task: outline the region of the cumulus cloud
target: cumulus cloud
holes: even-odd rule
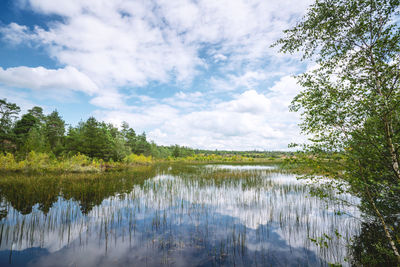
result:
[[[267,80],[267,78],[274,76],[277,73],[268,73],[264,71],[260,70],[253,70],[243,73],[245,74],[239,75],[229,74],[224,77],[217,78],[213,77],[209,80],[214,91],[218,92],[219,91],[234,91],[239,88],[250,89],[257,87],[260,82]]]
[[[288,111],[288,103],[300,89],[292,77],[287,76],[276,82],[266,94],[251,90],[247,90],[240,94],[235,95],[233,99],[210,105],[201,106],[194,110],[190,109],[178,109],[171,104],[180,101],[182,94],[174,95],[175,102],[170,98],[170,104],[156,104],[150,107],[124,112],[119,111],[105,112],[99,111],[97,115],[110,122],[119,125],[126,119],[132,126],[140,131],[151,129],[147,135],[157,143],[167,145],[178,143],[182,145],[192,146],[209,149],[274,150],[287,149],[287,144],[293,142],[300,142],[304,140],[300,135],[297,125],[299,116]],[[193,102],[192,98],[183,95],[188,107]],[[199,94],[196,102],[201,102],[205,96]]]
[[[269,45],[281,35],[281,31],[287,27],[295,17],[303,13],[310,0],[298,1],[294,6],[290,0],[278,1],[221,1],[205,0],[193,2],[188,0],[176,1],[112,1],[102,0],[92,1],[30,0],[28,6],[37,12],[45,14],[55,14],[66,18],[61,21],[51,22],[48,30],[37,27],[30,33],[25,26],[12,23],[2,29],[3,36],[16,42],[26,39],[35,40],[48,48],[51,56],[57,59],[60,63],[73,66],[90,76],[94,80],[117,86],[131,85],[144,86],[150,81],[167,82],[174,77],[179,81],[191,80],[197,74],[197,68],[207,66],[200,54],[200,49],[210,50],[216,60],[226,61],[228,54],[230,59],[225,65],[262,61],[270,52]]]
[[[56,93],[65,90],[81,91],[90,95],[94,93],[98,92],[98,88],[94,82],[84,74],[78,71],[76,68],[69,66],[59,69],[47,69],[42,67],[32,68],[22,66],[13,68],[4,69],[0,67],[0,83],[9,87],[26,88],[37,90],[54,90]]]
[[[258,114],[262,114],[268,112],[270,109],[271,102],[266,96],[262,94],[258,94],[255,90],[249,90],[240,95],[236,97],[236,99],[228,102],[217,105],[218,109],[230,112],[239,113],[247,113],[255,115]]]
[[[13,23],[2,29],[3,36],[21,42],[28,38],[36,40],[38,44],[45,46],[53,58],[57,59],[60,63],[73,66],[85,73],[98,83],[106,87],[111,85],[115,87],[128,85],[137,86],[144,86],[150,81],[168,82],[172,73],[179,80],[191,79],[195,72],[195,67],[201,63],[194,47],[184,45],[175,33],[158,27],[154,27],[154,22],[159,25],[160,21],[153,21],[154,14],[140,14],[135,7],[126,6],[125,2],[119,1],[90,1],[90,3],[81,1],[30,1],[31,6],[38,12],[61,15],[66,17],[65,21],[52,23],[48,30],[37,27],[29,34],[23,26]],[[142,6],[143,12],[150,12],[146,6]],[[142,15],[150,17],[143,18]]]
[[[3,37],[4,40],[8,43],[14,44],[18,44],[24,41],[27,41],[33,38],[33,36],[30,32],[29,28],[27,26],[14,23],[10,23],[7,27],[4,27],[0,28],[0,33]]]
[[[104,108],[113,109],[117,107],[120,109],[125,108],[125,109],[129,109],[129,108],[125,103],[123,100],[123,96],[117,92],[112,90],[108,91],[103,91],[98,95],[91,100],[90,103],[96,106],[98,106]]]
[[[268,47],[304,13],[311,0],[300,0],[294,5],[292,0],[271,1],[255,0],[201,0],[197,1],[185,0],[172,1],[166,0],[149,1],[99,0],[82,1],[78,0],[19,0],[25,3],[24,8],[43,15],[56,15],[62,19],[52,21],[44,28],[13,23],[0,28],[1,39],[11,44],[24,44],[28,42],[41,47],[64,68],[55,70],[22,67],[0,70],[0,82],[6,85],[37,90],[42,88],[81,91],[92,96],[90,103],[100,108],[96,114],[104,119],[118,124],[125,119],[141,130],[146,130],[155,141],[165,144],[175,143],[208,148],[275,149],[286,147],[287,141],[298,137],[297,116],[288,113],[287,106],[298,87],[288,74],[299,69],[299,65],[293,63],[289,57],[275,54],[276,50]],[[146,87],[153,83],[171,85],[178,89],[163,97],[146,95]],[[261,84],[269,84],[278,78],[282,78],[272,88],[260,88]],[[127,99],[139,100],[139,105],[129,105]],[[206,80],[204,86],[196,84],[198,79]]]

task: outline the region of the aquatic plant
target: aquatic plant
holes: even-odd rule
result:
[[[67,257],[73,251],[73,259],[80,264],[82,259],[101,259],[104,264],[116,256],[130,264],[171,265],[181,259],[183,263],[214,265],[249,265],[264,264],[289,265],[295,262],[304,265],[324,265],[328,262],[346,264],[344,259],[349,257],[346,245],[358,231],[357,210],[340,203],[325,201],[309,195],[309,187],[302,181],[297,180],[294,175],[282,172],[269,166],[211,165],[168,164],[140,165],[128,172],[46,175],[9,174],[0,179],[1,212],[0,231],[0,247],[4,250],[13,250],[15,255],[33,247],[42,247],[49,251],[49,256],[43,256],[42,260]],[[320,246],[311,241],[325,235],[330,238],[320,242],[325,246]],[[355,200],[350,196],[346,196],[348,201]],[[341,237],[334,235],[340,231]],[[84,164],[93,164],[88,160]]]

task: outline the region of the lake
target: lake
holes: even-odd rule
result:
[[[355,206],[332,200],[322,200],[310,195],[310,188],[305,181],[296,179],[296,175],[278,170],[275,166],[249,165],[203,165],[174,164],[166,165],[145,166],[130,172],[95,174],[43,175],[7,175],[0,179],[1,204],[0,209],[0,266],[161,266],[324,266],[330,263],[348,264],[349,252],[347,246],[349,240],[360,232],[359,211]],[[341,199],[349,203],[356,204],[358,200],[348,195],[342,195]]]

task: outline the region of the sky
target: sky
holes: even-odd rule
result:
[[[305,13],[312,1],[308,0],[179,0],[85,0],[0,0],[0,97],[19,105],[23,112],[34,106],[42,106],[46,114],[56,109],[67,123],[73,126],[91,116],[119,127],[124,120],[138,133],[146,132],[147,137],[160,145],[180,145],[203,149],[234,150],[287,150],[289,143],[305,141],[299,130],[300,115],[289,111],[290,102],[301,89],[292,76],[308,70],[310,63],[300,61],[300,56],[279,53],[278,48],[271,48],[272,43],[283,36],[283,31],[295,25]]]

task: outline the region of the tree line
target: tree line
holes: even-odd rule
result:
[[[102,159],[106,161],[120,161],[128,155],[133,154],[151,156],[156,158],[179,157],[189,156],[194,154],[194,150],[190,148],[178,145],[168,146],[158,146],[153,142],[148,141],[145,132],[137,134],[134,129],[130,127],[128,123],[123,122],[120,129],[111,124],[100,121],[93,117],[89,117],[86,121],[81,121],[75,127],[67,125],[57,110],[55,110],[49,114],[44,114],[43,109],[37,106],[30,109],[24,114],[20,115],[21,109],[17,104],[9,102],[5,99],[0,99],[0,151],[3,153],[12,153],[19,159],[23,159],[32,151],[50,154],[55,157],[66,157],[78,154],[83,154],[92,158]]]

